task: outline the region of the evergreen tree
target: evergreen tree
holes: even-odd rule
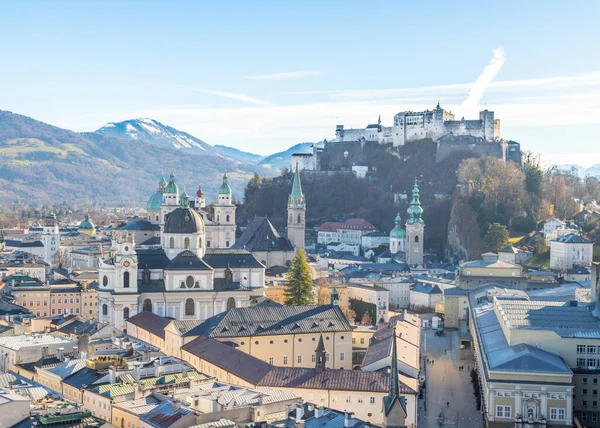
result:
[[[312,278],[309,266],[308,265],[305,250],[299,249],[294,257],[291,261],[291,265],[286,277],[286,282],[284,291],[285,305],[296,306],[308,305],[313,303],[312,284]]]
[[[486,231],[484,237],[485,249],[486,251],[497,252],[508,245],[509,241],[509,233],[507,229],[504,225],[497,223],[493,223],[491,224],[487,224]]]

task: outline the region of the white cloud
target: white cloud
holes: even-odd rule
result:
[[[290,79],[311,77],[315,77],[321,75],[321,72],[316,70],[307,70],[305,71],[283,72],[256,75],[244,76],[244,79],[253,80],[279,80]]]
[[[208,94],[231,99],[242,101],[252,104],[260,106],[273,106],[273,104],[269,102],[241,93],[237,93],[231,92],[221,91],[205,89],[201,89],[186,87],[188,89],[197,92]]]

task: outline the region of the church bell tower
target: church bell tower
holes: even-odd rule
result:
[[[423,250],[424,222],[422,219],[423,210],[420,204],[419,194],[419,190],[416,179],[415,182],[410,205],[407,211],[409,217],[406,223],[406,263],[410,266],[423,265]]]
[[[295,249],[304,249],[305,245],[305,223],[306,205],[304,196],[302,190],[298,166],[298,162],[296,162],[296,168],[294,176],[292,189],[288,201],[288,213],[287,236]]]

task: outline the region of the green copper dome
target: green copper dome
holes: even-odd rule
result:
[[[163,195],[163,193],[159,192],[158,192],[151,196],[147,203],[146,209],[149,211],[156,211],[160,210],[164,200]]]
[[[220,187],[219,188],[219,195],[230,195],[231,197],[232,191],[228,183],[228,178],[226,172],[225,172],[223,176],[223,181]]]
[[[159,186],[163,185],[165,186],[167,185],[167,181],[165,180],[164,173],[161,176],[161,178],[159,182]]]
[[[188,194],[184,191],[180,196],[180,206],[184,207],[188,207],[189,205],[189,198]]]
[[[174,194],[178,194],[179,190],[177,185],[175,182],[175,176],[173,172],[171,172],[169,182],[165,189],[165,193]]]
[[[401,217],[399,213],[398,213],[395,219],[395,227],[391,230],[390,234],[390,238],[401,239],[405,239],[406,237],[406,232],[404,228],[402,227],[401,222]]]
[[[78,227],[78,230],[94,230],[95,228],[95,226],[91,223],[89,219],[89,216],[86,212],[84,221],[81,222]]]
[[[420,204],[419,194],[419,190],[416,179],[413,189],[412,198],[409,208],[407,210],[409,217],[406,224],[418,224],[416,223],[424,224],[424,223],[421,217],[423,213],[423,210]]]

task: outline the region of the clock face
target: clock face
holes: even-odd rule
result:
[[[129,260],[125,260],[123,263],[124,268],[125,267],[129,267],[130,265],[131,264]]]

